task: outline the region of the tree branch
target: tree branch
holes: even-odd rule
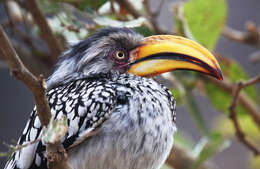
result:
[[[247,139],[239,124],[237,117],[236,108],[238,100],[239,95],[241,90],[242,89],[246,87],[254,84],[260,82],[260,75],[256,76],[256,77],[249,80],[245,82],[239,82],[235,87],[233,91],[233,98],[230,106],[229,107],[230,114],[229,116],[233,123],[235,128],[237,139],[238,137],[239,141],[249,148],[255,155],[260,155],[260,149],[255,145]],[[257,123],[258,126],[260,126],[260,123]]]
[[[4,31],[2,27],[0,25],[0,50],[4,55],[8,63],[11,74],[14,78],[21,81],[32,91],[34,98],[37,110],[37,114],[41,122],[43,128],[47,127],[50,121],[51,117],[51,113],[49,105],[45,94],[46,90],[46,86],[45,81],[42,75],[41,75],[37,78],[25,67],[19,58]],[[47,152],[49,151],[56,152],[56,158],[52,161],[50,162],[50,166],[55,166],[50,168],[55,169],[63,169],[56,166],[62,166],[62,167],[66,166],[65,169],[69,169],[68,165],[66,161],[67,157],[65,150],[60,142],[59,142],[55,144],[56,145],[47,143]]]
[[[41,37],[46,43],[47,44],[50,51],[52,57],[51,58],[52,63],[56,63],[56,62],[58,58],[62,52],[62,50],[50,27],[47,22],[44,16],[40,10],[38,5],[36,1],[34,0],[27,0],[25,1],[24,2],[24,6],[25,4],[27,10],[31,13],[34,21],[37,25],[40,31],[40,35]]]
[[[120,6],[125,8],[131,15],[133,15],[134,18],[137,18],[142,16],[142,14],[138,11],[137,11],[133,5],[127,0],[115,0]]]
[[[162,7],[165,2],[165,0],[162,0],[160,1],[158,6],[156,10],[153,12],[149,6],[149,0],[143,0],[144,9],[145,7],[147,11],[149,16],[156,17],[160,14],[161,10]]]
[[[258,108],[249,97],[246,93],[242,92],[240,92],[240,94],[238,96],[238,102],[244,107],[255,122],[256,124],[260,124],[260,111],[259,113]],[[216,86],[222,89],[227,93],[231,95],[232,95],[233,87],[234,89],[234,84],[229,81],[226,79],[225,79],[222,81],[217,80],[213,78],[208,77],[207,79],[208,79],[213,82]]]
[[[157,34],[169,34],[169,32],[164,31],[157,25],[159,25],[156,21],[156,17],[154,17],[150,16],[147,12],[147,16],[145,16],[137,10],[135,8],[128,0],[114,0],[121,6],[122,6],[135,18],[141,17],[145,17],[147,20],[147,22],[145,22],[146,26]],[[147,4],[149,3],[147,2],[145,2],[146,0],[143,2]],[[149,9],[150,11],[150,8]]]
[[[164,2],[164,0],[161,0],[161,1],[157,10],[155,11],[157,12],[152,12],[151,8],[150,7],[149,2],[148,0],[144,0],[143,3],[144,8],[147,16],[146,17],[149,21],[150,25],[151,23],[152,29],[156,34],[169,34],[169,33],[164,31],[160,28],[158,23],[157,22],[157,17],[159,14],[161,10],[161,8]]]
[[[249,57],[249,61],[252,63],[260,62],[260,51],[255,51],[257,52],[253,52]]]
[[[31,72],[29,72],[27,68],[25,68],[10,43],[1,26],[0,28],[0,48],[2,52],[6,58],[7,61],[12,75],[15,79],[20,80],[28,87],[30,88],[34,95],[38,112],[42,112],[43,113],[39,113],[39,117],[43,125],[46,126],[48,125],[51,115],[50,111],[45,94],[45,84],[43,77],[36,78]]]
[[[245,32],[240,32],[242,31],[235,30],[227,26],[224,29],[222,33],[222,35],[229,39],[239,42],[251,45],[256,45],[254,46],[260,47],[260,32],[257,26],[254,22],[247,22],[245,26]]]
[[[191,156],[189,152],[188,152],[183,148],[176,145],[175,145],[167,159],[166,162],[168,165],[176,169],[192,169],[193,165],[196,160],[195,158]],[[203,163],[196,169],[214,169],[214,166],[213,166],[208,163]]]

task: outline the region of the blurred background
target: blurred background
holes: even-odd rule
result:
[[[10,1],[0,0],[0,22],[25,65],[36,75],[42,73],[47,76],[61,52],[65,50],[68,42],[75,42],[85,38],[96,30],[105,26],[123,26],[132,27],[138,32],[144,35],[171,33],[181,35],[196,40],[215,53],[221,63],[222,70],[224,74],[224,81],[231,85],[231,88],[224,90],[211,79],[203,77],[196,73],[178,71],[166,76],[162,76],[160,80],[164,81],[171,89],[177,100],[177,119],[178,133],[175,138],[177,151],[173,155],[174,160],[169,159],[166,168],[200,168],[231,169],[260,169],[260,157],[255,155],[234,136],[234,128],[228,116],[229,112],[228,108],[232,99],[231,95],[232,89],[239,80],[245,80],[258,75],[260,71],[260,36],[259,32],[260,18],[260,0],[197,0],[183,1],[167,0],[163,1],[157,0],[142,1],[142,0],[131,1],[119,0],[99,0],[95,1],[87,0],[33,0],[39,8],[42,18],[35,19],[38,11],[34,9],[35,4],[20,0]],[[22,132],[34,104],[30,91],[20,82],[13,79],[10,74],[2,53],[0,51],[0,111],[1,115],[0,122],[0,156],[5,156],[9,148],[4,144],[15,144]],[[237,116],[241,126],[248,138],[259,148],[260,144],[260,128],[250,116],[249,110],[242,103],[237,106]],[[260,89],[259,85],[247,87],[243,92],[254,106],[259,114],[259,99]],[[0,157],[0,168],[3,168],[7,157]],[[43,19],[48,22],[52,35],[46,28]],[[184,167],[173,160],[190,163]],[[130,2],[131,6],[125,6],[126,2]],[[181,158],[183,155],[188,158]]]

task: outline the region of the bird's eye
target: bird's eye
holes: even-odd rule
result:
[[[122,49],[114,49],[116,50],[111,50],[108,56],[115,64],[121,64],[119,65],[124,64],[128,61],[128,59],[129,56],[126,50]]]
[[[126,59],[125,58],[125,52],[123,51],[116,51],[115,55],[118,60]]]

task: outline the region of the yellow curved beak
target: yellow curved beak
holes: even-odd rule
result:
[[[182,69],[198,71],[212,76],[220,80],[223,79],[219,64],[216,59],[208,50],[197,43],[188,39],[182,37],[170,35],[157,35],[144,38],[142,45],[131,51],[130,56],[131,64],[129,72],[140,76],[152,76],[178,69]]]

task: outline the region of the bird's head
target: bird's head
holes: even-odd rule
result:
[[[105,28],[92,35],[87,39],[71,46],[63,55],[58,62],[55,70],[49,78],[47,82],[49,87],[79,78],[84,77],[102,74],[113,74],[118,75],[128,72],[140,76],[152,76],[178,69],[184,69],[198,71],[212,76],[222,80],[222,75],[220,70],[220,66],[214,56],[206,49],[197,43],[182,37],[170,35],[157,35],[144,38],[144,37],[130,29],[126,28]]]

